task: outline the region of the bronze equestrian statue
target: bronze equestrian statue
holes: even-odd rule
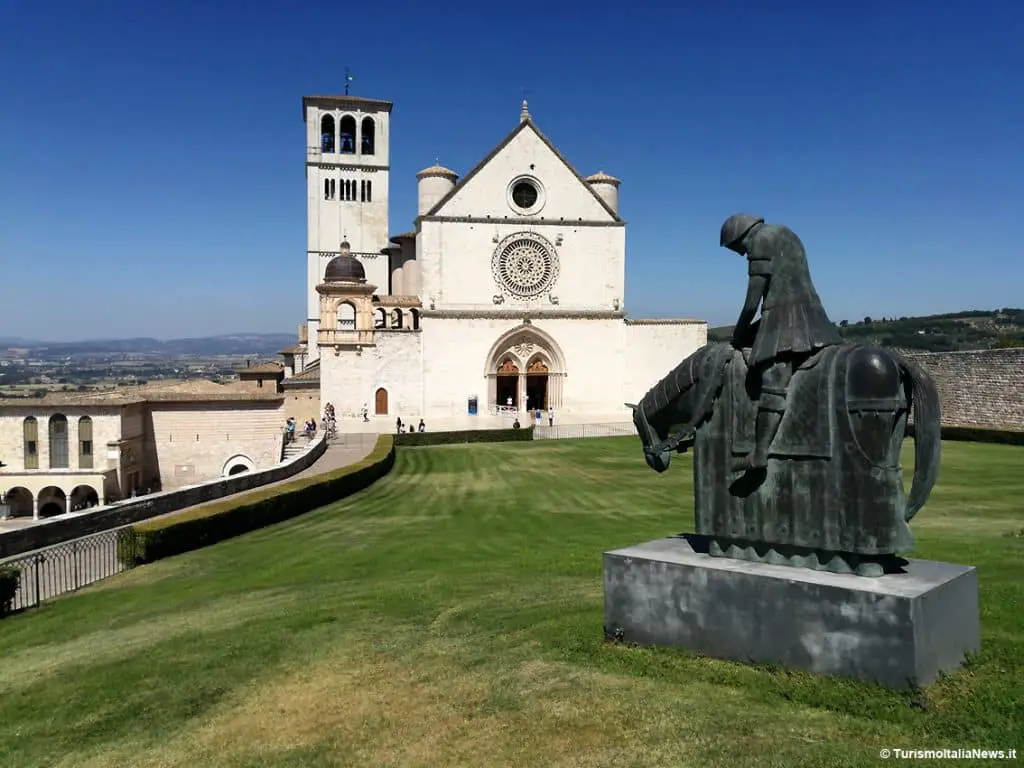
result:
[[[887,350],[843,343],[814,289],[801,240],[789,228],[739,213],[722,224],[720,245],[747,257],[749,281],[746,299],[730,343],[708,344],[691,355],[652,388],[632,410],[648,466],[661,473],[669,467],[672,453],[693,449],[696,534],[707,538],[712,555],[876,576],[899,567],[898,555],[914,548],[908,522],[924,504],[937,478],[940,456],[940,417],[937,391],[930,377],[915,364]],[[915,466],[910,494],[904,492],[900,454],[909,414],[914,415]]]

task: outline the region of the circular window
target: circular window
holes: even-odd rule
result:
[[[535,215],[544,207],[545,199],[544,187],[534,178],[529,176],[521,176],[512,180],[507,189],[507,200],[510,207],[520,215]]]
[[[538,193],[536,187],[528,181],[519,181],[513,186],[512,193],[512,199],[516,206],[523,209],[530,209],[535,205],[538,199]]]
[[[553,248],[543,237],[530,233],[517,233],[505,239],[497,248],[492,259],[492,272],[497,283],[506,292],[518,298],[531,298],[542,294],[552,286],[558,274],[558,261]]]

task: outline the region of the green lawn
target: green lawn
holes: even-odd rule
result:
[[[290,522],[194,553],[140,568],[42,608],[0,621],[0,766],[423,766],[815,766],[878,765],[880,748],[1024,748],[1024,537],[1024,448],[946,443],[939,488],[915,522],[919,557],[977,564],[981,582],[983,652],[970,666],[917,697],[850,681],[706,659],[681,651],[640,649],[602,643],[601,552],[692,527],[690,459],[684,458],[661,477],[645,468],[636,439],[616,439],[400,450],[394,473],[363,493]]]

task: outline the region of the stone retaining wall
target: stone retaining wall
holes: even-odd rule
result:
[[[942,411],[943,426],[976,427],[1005,430],[1024,431],[1024,347],[992,350],[929,353],[921,352],[902,352],[901,356],[914,361],[932,376],[939,391]]]
[[[91,511],[34,525],[0,534],[0,558],[6,558],[98,532],[131,524],[289,478],[311,466],[326,450],[326,437],[322,432],[311,447],[291,460],[264,470],[244,473],[180,489],[151,494],[141,498],[130,499]]]

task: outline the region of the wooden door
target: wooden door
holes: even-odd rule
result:
[[[385,388],[380,388],[376,390],[375,397],[375,411],[376,415],[388,415],[388,394]]]

